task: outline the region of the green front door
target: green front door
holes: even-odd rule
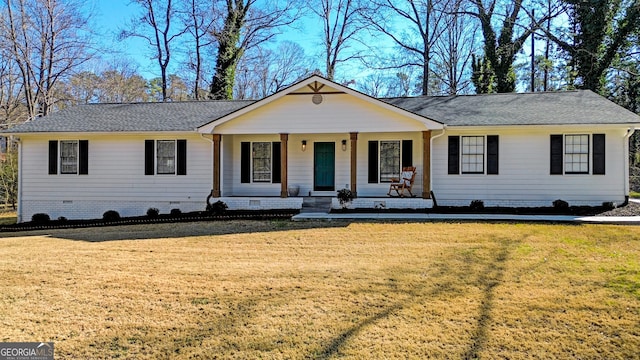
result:
[[[335,142],[314,142],[314,191],[335,191]]]

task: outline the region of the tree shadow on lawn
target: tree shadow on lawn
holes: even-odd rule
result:
[[[246,351],[252,345],[241,335],[242,331],[267,304],[281,303],[286,302],[289,295],[284,293],[268,293],[261,292],[250,295],[243,295],[239,302],[231,302],[229,308],[224,311],[214,313],[217,301],[230,301],[230,299],[222,299],[213,297],[192,299],[192,305],[200,307],[201,319],[198,323],[187,327],[171,325],[160,325],[155,323],[143,324],[135,331],[123,334],[122,332],[93,339],[87,346],[91,348],[102,349],[108,349],[104,356],[112,358],[123,356],[127,358],[134,358],[138,355],[145,354],[145,347],[150,347],[154,357],[159,358],[185,357],[208,358],[217,353],[235,353]],[[211,350],[210,345],[205,345],[209,340],[219,337],[225,338],[224,344],[217,348]]]
[[[501,245],[491,260],[486,264],[484,269],[475,280],[467,279],[473,273],[473,260],[466,262],[466,266],[457,270],[458,276],[466,280],[464,284],[477,286],[482,289],[483,296],[479,310],[477,325],[470,340],[469,348],[463,355],[462,359],[476,359],[486,343],[488,335],[487,331],[490,325],[493,306],[494,292],[495,287],[501,284],[505,270],[505,264],[508,258],[510,248],[518,243],[506,239],[500,241]],[[324,346],[318,354],[311,356],[316,359],[329,359],[338,355],[341,349],[350,339],[355,337],[367,327],[395,315],[402,310],[420,301],[448,294],[453,296],[461,294],[454,293],[456,283],[437,284],[431,291],[425,291],[428,284],[424,283],[412,290],[405,292],[408,297],[405,301],[399,302],[374,315],[364,319],[354,326],[340,334]],[[442,266],[439,271],[440,274],[456,271],[449,266]]]
[[[229,221],[213,221],[170,223],[161,223],[137,225],[126,225],[63,229],[34,230],[22,232],[0,233],[0,238],[5,237],[44,236],[69,240],[91,242],[100,242],[124,240],[137,240],[182,238],[236,234],[243,234],[263,232],[270,232],[324,228],[342,228],[350,225],[352,221],[331,221],[295,222],[288,220],[233,220]]]

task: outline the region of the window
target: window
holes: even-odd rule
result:
[[[254,142],[252,145],[252,153],[253,175],[253,182],[271,182],[271,142]]]
[[[241,142],[240,155],[240,179],[241,183],[249,183],[253,182],[262,183],[281,183],[281,142]]]
[[[157,141],[157,152],[156,150],[157,158],[157,174],[175,174],[175,141],[171,140],[163,140],[161,141]]]
[[[413,140],[389,140],[381,141],[373,140],[368,142],[368,183],[390,182],[392,178],[398,178],[400,173],[401,167],[414,166],[413,161]]]
[[[152,175],[156,174],[163,175],[186,175],[186,140],[145,140],[145,175]]]
[[[400,141],[380,141],[380,182],[391,182],[391,178],[398,178],[400,171]]]
[[[565,135],[565,155],[564,166],[566,174],[589,174],[589,135]]]
[[[78,141],[60,141],[60,174],[77,174],[78,156]]]
[[[480,174],[484,173],[484,136],[462,136],[462,149],[461,153],[462,163],[462,174]]]
[[[52,175],[61,174],[73,174],[84,175],[88,174],[88,140],[49,140],[49,151],[48,174]]]
[[[567,134],[565,135],[550,135],[550,174],[554,175],[571,174],[582,174],[605,175],[605,162],[606,158],[605,153],[605,134]]]
[[[486,136],[448,136],[448,174],[452,175],[465,174],[478,174],[497,175],[499,168],[499,135],[488,135]]]

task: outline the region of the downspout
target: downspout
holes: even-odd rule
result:
[[[16,141],[18,144],[18,182],[17,187],[18,185],[17,194],[17,223],[21,223],[23,219],[22,218],[22,181],[23,163],[23,159],[22,152],[23,152],[21,139],[18,137],[13,137],[12,141]],[[7,145],[10,146],[10,144]]]
[[[625,200],[622,206],[626,206],[629,201],[629,195],[630,191],[629,184],[629,141],[630,137],[634,134],[635,130],[635,126],[632,126],[627,132],[623,138],[623,142],[624,170],[624,174],[623,178],[624,184],[624,192]]]
[[[429,188],[432,193],[434,189],[433,186],[433,174],[434,170],[433,159],[434,154],[433,147],[433,143],[435,139],[440,137],[444,135],[446,131],[446,124],[444,124],[441,133],[430,138],[430,149],[431,147],[430,156],[430,162],[431,164],[430,169],[430,173],[429,182],[430,180]]]
[[[214,142],[212,138],[211,139],[205,136],[206,135],[211,135],[209,134],[200,133],[201,138],[208,140],[211,144],[210,153],[212,156],[212,162],[211,162],[213,165],[213,160]],[[211,172],[212,177],[211,178],[210,184],[212,184],[212,188],[211,193],[208,195],[207,200],[207,204],[209,204],[209,201],[211,197],[213,194],[213,180],[214,182],[213,176],[214,178],[213,172]]]

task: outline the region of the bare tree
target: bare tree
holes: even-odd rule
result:
[[[87,71],[83,71],[73,75],[69,80],[67,87],[67,92],[73,104],[88,104],[97,102],[99,90],[101,86],[101,78],[93,72]]]
[[[103,103],[114,103],[143,102],[148,101],[148,96],[146,92],[147,81],[139,74],[126,68],[112,68],[102,72],[100,76],[100,83],[97,95],[98,102]]]
[[[362,21],[361,14],[365,13],[364,9],[360,6],[361,1],[355,0],[310,0],[308,4],[312,12],[322,20],[323,32],[323,48],[325,64],[325,71],[326,77],[330,80],[334,80],[336,68],[339,63],[343,63],[361,57],[360,51],[353,51],[346,55],[343,55],[349,50],[351,42],[361,42],[357,37],[358,33],[366,27],[366,23]]]
[[[19,72],[15,63],[11,58],[8,51],[0,49],[0,127],[5,129],[15,124],[23,122],[28,119],[28,113],[21,95],[23,92]]]
[[[172,23],[176,17],[176,9],[173,4],[172,0],[131,0],[141,6],[143,10],[143,15],[139,18],[135,19],[130,25],[131,30],[122,30],[120,34],[121,39],[130,37],[134,37],[144,39],[154,50],[154,56],[160,69],[162,86],[162,101],[167,101],[168,70],[175,41],[187,31],[186,28],[172,29]],[[142,25],[146,29],[141,29]]]
[[[224,16],[221,16],[222,21],[217,23],[212,33],[217,42],[218,48],[216,58],[215,73],[212,80],[209,97],[213,99],[232,99],[237,66],[239,61],[247,49],[258,46],[272,39],[280,29],[293,23],[298,17],[301,7],[298,1],[288,1],[284,2],[275,0],[263,1],[259,3],[255,0],[226,0]]]
[[[48,114],[59,99],[56,98],[56,89],[59,83],[80,67],[85,62],[91,58],[90,42],[84,34],[88,34],[88,16],[80,12],[81,4],[78,0],[3,0],[3,8],[4,16],[0,17],[0,35],[12,59],[19,69],[22,90],[30,119]]]
[[[433,73],[437,81],[439,92],[449,95],[469,92],[471,87],[471,76],[470,72],[472,56],[475,50],[474,46],[477,35],[478,27],[474,19],[468,17],[460,14],[463,0],[455,0],[447,3],[445,9],[446,15],[444,20],[446,25],[445,29],[439,39],[435,42],[433,50]]]
[[[258,99],[263,98],[291,85],[302,78],[308,76],[311,72],[311,62],[300,45],[292,42],[283,42],[274,50],[263,47],[258,47],[248,50],[240,61],[237,67],[235,89],[235,99]]]
[[[200,99],[202,95],[201,91],[204,72],[203,63],[203,51],[214,43],[214,39],[210,36],[214,26],[216,17],[219,15],[214,7],[215,3],[210,3],[193,0],[184,0],[186,8],[181,11],[182,19],[185,28],[192,37],[193,43],[189,50],[189,67],[193,72],[195,76],[193,90],[193,95],[196,100]]]
[[[370,8],[365,11],[363,15],[377,32],[383,34],[408,55],[396,60],[392,67],[396,68],[413,67],[419,67],[422,73],[421,90],[422,95],[428,95],[433,47],[445,30],[445,6],[450,0],[371,0]],[[402,24],[401,28],[393,25],[399,23]]]

